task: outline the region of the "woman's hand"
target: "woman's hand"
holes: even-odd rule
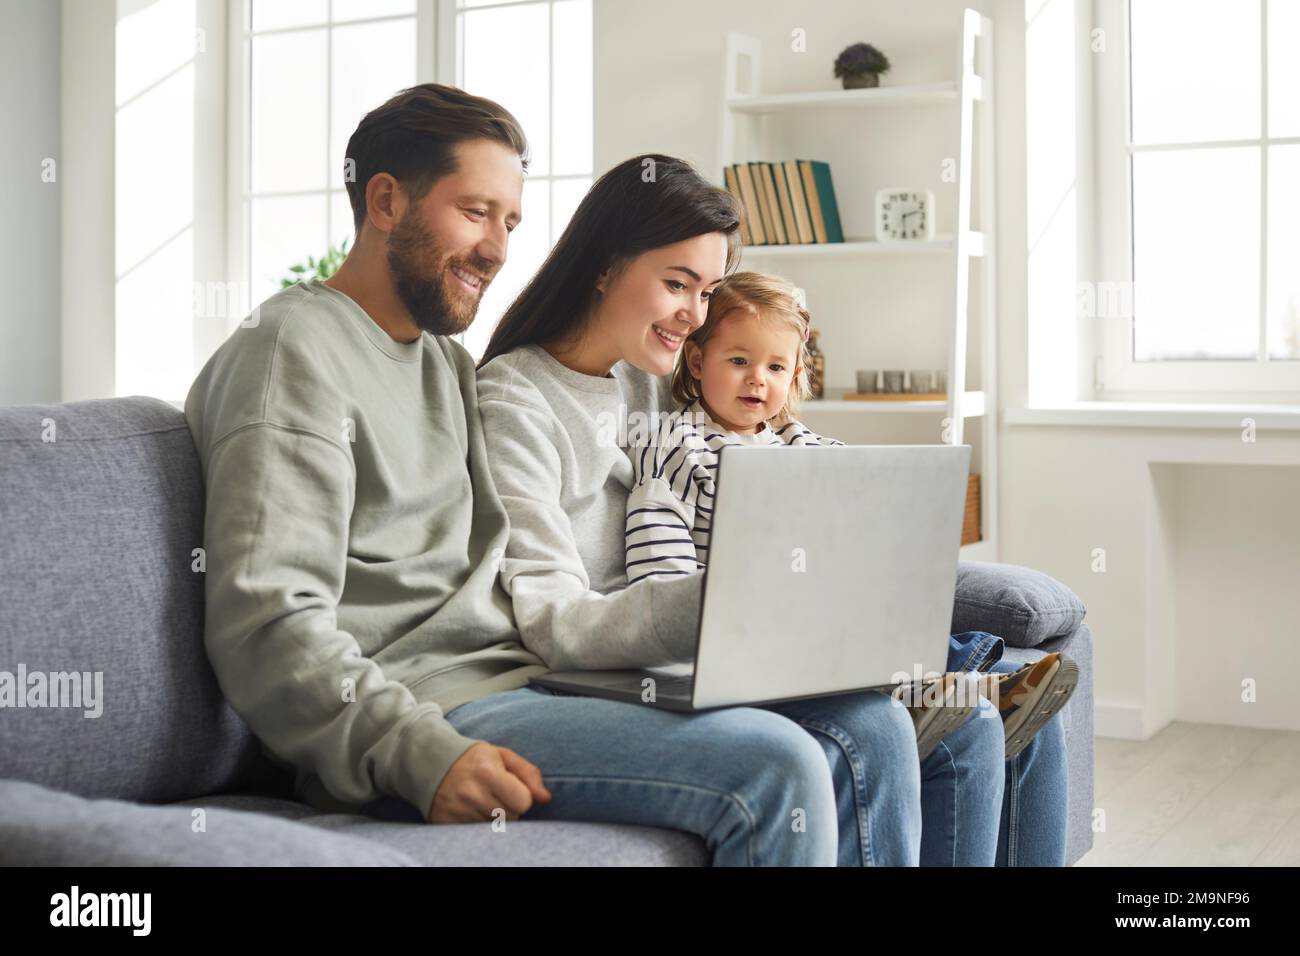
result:
[[[534,800],[544,803],[550,801],[552,794],[544,787],[540,770],[533,764],[509,749],[484,742],[471,746],[452,764],[437,791],[427,819],[431,823],[456,823],[493,821],[499,818],[497,811],[504,811],[506,820],[516,820],[532,806]]]

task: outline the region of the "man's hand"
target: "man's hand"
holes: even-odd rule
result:
[[[516,820],[531,807],[534,801],[549,802],[552,794],[544,787],[540,770],[533,764],[507,748],[480,742],[467,749],[451,766],[438,789],[428,815],[428,823],[484,822],[494,820],[493,811],[499,808],[505,811],[507,820]]]

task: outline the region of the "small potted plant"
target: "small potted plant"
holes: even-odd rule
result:
[[[838,78],[842,78],[844,89],[869,88],[878,87],[880,75],[889,71],[890,63],[884,54],[871,45],[859,42],[846,47],[838,56],[834,63],[834,75]]]
[[[349,239],[345,237],[340,246],[329,248],[324,257],[318,260],[312,256],[307,256],[306,262],[289,266],[290,275],[281,279],[281,288],[288,288],[306,279],[315,278],[323,281],[331,277],[343,263],[347,256]]]

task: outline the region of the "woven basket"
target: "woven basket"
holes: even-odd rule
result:
[[[980,475],[972,473],[968,477],[968,482],[961,544],[965,545],[981,540]]]

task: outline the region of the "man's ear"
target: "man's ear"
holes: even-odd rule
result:
[[[386,234],[393,231],[404,214],[407,203],[406,194],[391,174],[380,172],[371,177],[366,187],[367,222],[379,231]]]

